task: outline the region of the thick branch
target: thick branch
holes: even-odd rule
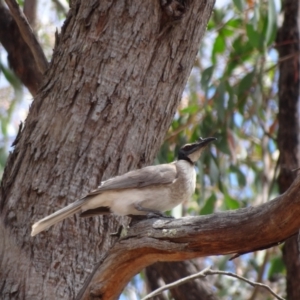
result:
[[[6,0],[6,2],[14,19],[18,25],[18,26],[23,38],[31,50],[32,53],[39,69],[41,73],[44,73],[48,67],[48,63],[44,53],[27,20],[24,14],[15,0]]]
[[[10,67],[14,70],[15,73],[22,82],[29,90],[33,96],[35,96],[39,87],[40,87],[42,79],[42,73],[39,71],[31,51],[26,43],[23,39],[21,35],[18,27],[16,23],[13,19],[9,12],[0,1],[0,42],[8,53],[8,59]]]
[[[273,200],[257,207],[250,207],[233,211],[223,212],[205,216],[183,218],[172,220],[148,220],[135,224],[128,230],[128,234],[112,247],[103,263],[95,273],[93,278],[84,295],[83,300],[102,295],[103,299],[116,299],[119,294],[131,277],[144,267],[157,261],[176,261],[205,256],[245,253],[273,246],[283,241],[297,232],[300,225],[299,215],[300,211],[300,177],[294,183],[287,192]]]

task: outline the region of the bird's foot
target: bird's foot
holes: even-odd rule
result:
[[[122,226],[119,226],[117,231],[115,232],[110,233],[110,236],[115,236],[120,237],[122,233],[122,232],[124,229],[125,228],[121,225]]]
[[[121,219],[119,226],[116,232],[113,232],[109,235],[113,236],[120,237],[118,238],[123,237],[127,235],[127,232],[129,227],[129,223],[130,219],[126,218],[125,220],[123,219]]]
[[[174,217],[166,215],[165,214],[158,210],[157,210],[150,208],[144,207],[139,203],[135,203],[134,206],[135,209],[140,212],[143,212],[143,216],[146,212],[146,216],[149,220],[149,218],[167,218],[169,219]]]
[[[163,213],[159,212],[150,212],[147,214],[147,218],[149,219],[154,218],[160,218],[173,219],[174,217],[170,215],[167,215]]]

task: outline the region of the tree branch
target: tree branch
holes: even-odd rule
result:
[[[30,49],[24,40],[21,35],[18,27],[16,23],[9,12],[0,0],[0,41],[3,46],[8,53],[8,57],[9,65],[13,70],[18,77],[22,82],[29,90],[33,96],[35,96],[41,83],[42,79],[42,74],[39,70]]]
[[[190,260],[184,260],[186,261],[170,262],[158,262],[147,267],[146,270],[155,269],[164,283],[164,285],[174,282],[182,278],[187,277],[199,272],[203,268],[197,269],[194,262]],[[171,294],[174,299],[182,299],[213,300],[217,300],[219,299],[214,291],[212,284],[206,280],[200,279],[199,280],[189,281],[182,285],[178,286],[170,291]],[[164,286],[161,284],[150,290],[148,292],[154,291],[162,286]],[[155,279],[158,280],[159,278]]]
[[[88,299],[92,296],[105,295],[109,300],[117,297],[131,277],[148,265],[158,261],[176,261],[213,255],[223,255],[239,253],[245,253],[273,246],[296,234],[300,225],[300,177],[298,177],[288,191],[271,201],[256,207],[249,207],[233,211],[222,212],[210,215],[169,220],[152,219],[139,222],[129,229],[126,237],[121,239],[111,248],[108,255],[94,275],[84,294],[83,299]],[[120,283],[116,289],[116,282]]]
[[[38,67],[42,74],[46,71],[48,67],[48,63],[44,53],[38,41],[33,32],[33,31],[24,14],[15,0],[5,0],[9,8],[12,15],[18,26],[22,36],[29,47],[30,48]]]
[[[252,281],[245,278],[236,274],[231,272],[221,271],[216,270],[216,271],[210,269],[210,267],[208,267],[203,270],[202,271],[192,275],[185,277],[170,284],[168,284],[148,294],[146,297],[142,298],[142,300],[145,300],[150,299],[155,296],[162,293],[164,291],[170,289],[194,279],[207,277],[205,276],[210,275],[224,275],[236,278],[246,282],[247,283],[254,287],[261,287],[268,290],[273,296],[280,300],[285,300],[285,299],[276,294],[269,286],[261,283]]]

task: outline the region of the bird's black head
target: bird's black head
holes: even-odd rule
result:
[[[180,148],[179,152],[178,153],[178,160],[186,160],[190,162],[191,164],[195,164],[196,162],[200,157],[202,152],[209,143],[216,140],[217,139],[213,137],[209,137],[204,139],[200,138],[197,142],[189,144],[187,144]]]

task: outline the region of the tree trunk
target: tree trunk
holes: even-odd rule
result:
[[[213,7],[214,0],[173,2],[161,5],[159,1],[145,1],[138,4],[134,1],[89,1],[72,1],[72,5],[55,48],[51,64],[43,79],[43,84],[31,107],[24,129],[16,141],[14,150],[10,155],[5,169],[1,187],[1,211],[0,234],[2,241],[0,248],[1,257],[0,294],[4,299],[73,299],[97,261],[103,260],[116,239],[109,234],[117,230],[119,217],[100,217],[81,219],[74,216],[31,239],[30,232],[32,223],[84,195],[99,184],[101,180],[150,163],[154,158],[174,115]],[[121,290],[124,284],[122,280],[114,282],[117,290]]]
[[[299,40],[300,36],[299,31],[299,22],[300,18],[299,1],[291,0],[283,0],[284,21],[282,27],[278,33],[277,42],[279,54],[280,67],[279,88],[279,111],[278,118],[279,122],[278,139],[278,147],[280,151],[280,158],[279,162],[280,170],[280,174],[278,179],[279,189],[281,193],[285,192],[292,183],[297,174],[291,170],[299,167],[299,83]],[[296,235],[286,241],[283,251],[283,259],[285,263],[287,272],[287,298],[291,300],[296,300],[300,299],[300,267],[299,252]]]

